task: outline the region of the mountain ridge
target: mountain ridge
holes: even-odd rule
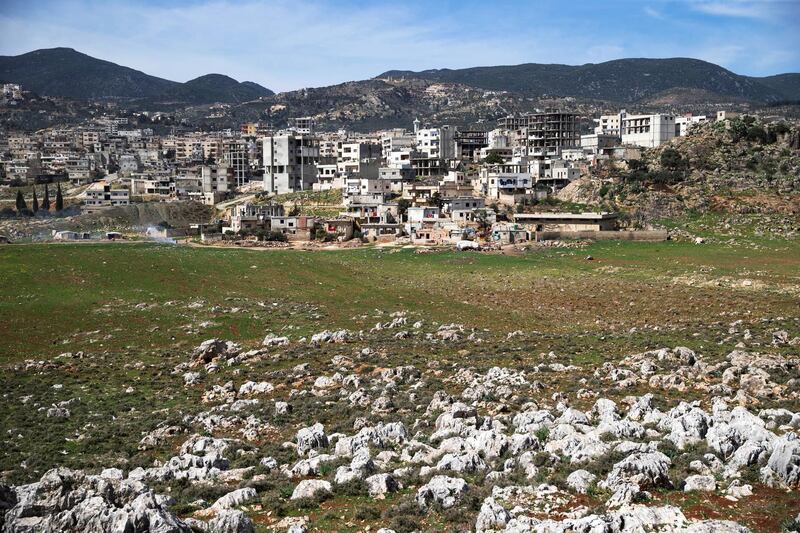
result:
[[[103,99],[120,99],[177,100],[190,104],[222,102],[227,103],[236,103],[272,95],[272,91],[253,82],[240,82],[222,74],[208,74],[183,83],[156,77],[134,69],[96,58],[70,48],[60,47],[36,50],[15,56],[0,56],[0,81],[20,84],[24,87],[42,95],[64,97],[80,100]]]
[[[574,66],[561,64],[524,63],[517,65],[484,66],[459,69],[434,69],[419,71],[389,70],[375,78],[413,78],[444,83],[457,83],[487,90],[505,90],[535,96],[574,97],[626,103],[635,103],[672,89],[699,89],[723,97],[730,97],[763,103],[800,99],[800,74],[788,73],[760,78],[740,75],[712,63],[692,58],[669,58],[663,59],[628,58]]]

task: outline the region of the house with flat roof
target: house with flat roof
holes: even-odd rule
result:
[[[513,222],[528,227],[530,231],[609,231],[617,229],[618,215],[614,213],[600,212],[590,213],[521,213],[513,215]]]

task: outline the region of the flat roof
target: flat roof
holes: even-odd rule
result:
[[[604,220],[617,218],[617,213],[609,213],[603,212],[599,213],[595,212],[587,213],[548,213],[528,213],[514,214],[513,218],[515,221],[520,220],[520,221],[541,219],[568,219],[591,220]]]

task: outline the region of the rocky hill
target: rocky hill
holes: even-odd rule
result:
[[[252,82],[238,82],[229,77],[217,74],[210,74],[185,83],[181,83],[152,76],[136,70],[92,57],[69,48],[55,48],[38,50],[16,56],[0,56],[0,81],[18,83],[27,89],[42,95],[64,97],[80,100],[95,99],[145,99],[151,101],[173,101],[187,103],[239,102],[273,94],[270,90]]]
[[[701,90],[708,94],[712,101],[727,101],[739,99],[762,103],[800,98],[800,74],[790,74],[761,78],[742,76],[714,64],[695,59],[685,58],[655,59],[633,58],[576,66],[553,64],[526,64],[511,66],[496,66],[459,69],[437,69],[418,72],[393,70],[383,73],[377,78],[414,78],[442,82],[462,84],[485,89],[513,91],[532,96],[572,97],[626,103],[638,103],[654,97],[660,93],[677,89]]]
[[[537,106],[567,104],[563,101],[532,99],[516,93],[487,91],[457,84],[436,83],[424,80],[399,80],[389,81],[376,79],[344,83],[328,87],[305,89],[282,93],[239,105],[213,109],[213,119],[208,106],[200,106],[185,110],[180,116],[190,122],[217,126],[234,125],[246,120],[259,120],[282,126],[292,116],[313,116],[319,124],[326,128],[344,128],[361,131],[392,127],[409,127],[415,118],[430,122],[458,125],[471,124],[475,125],[490,124],[493,128],[495,119],[509,114],[534,110]],[[590,110],[583,104],[572,100],[568,105],[577,112]]]
[[[763,124],[750,117],[731,121],[697,126],[686,137],[680,137],[657,149],[643,151],[641,159],[602,167],[591,176],[572,183],[558,194],[562,200],[589,204],[630,213],[636,219],[645,221],[685,214],[690,211],[700,213],[776,214],[797,219],[800,209],[800,129],[783,123]]]

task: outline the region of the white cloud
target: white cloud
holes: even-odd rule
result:
[[[663,13],[651,6],[645,6],[643,10],[645,14],[649,16],[650,17],[658,19],[663,19],[664,17]]]
[[[699,12],[711,15],[727,17],[758,19],[768,20],[773,18],[776,14],[776,7],[780,7],[780,2],[768,0],[735,0],[717,1],[699,0],[691,3],[692,9]]]

